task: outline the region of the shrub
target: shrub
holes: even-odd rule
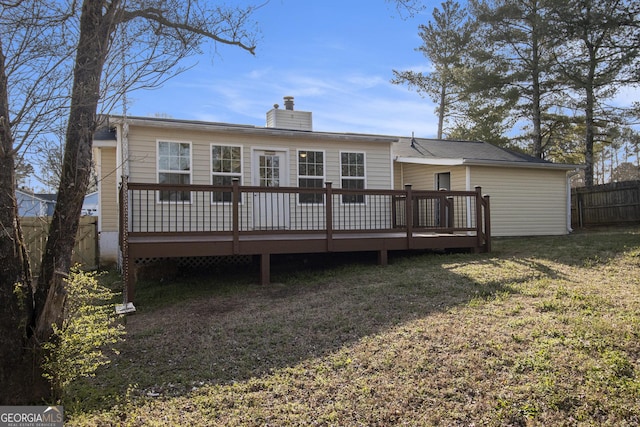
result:
[[[123,339],[125,331],[116,314],[114,301],[116,294],[109,289],[99,284],[96,272],[83,272],[77,266],[71,269],[69,277],[65,279],[67,295],[62,325],[53,325],[53,338],[43,346],[45,351],[43,366],[44,375],[51,383],[53,394],[57,399],[62,396],[66,387],[77,378],[93,376],[98,367],[108,364],[110,360],[105,351]],[[111,351],[117,353],[116,349],[112,347]]]

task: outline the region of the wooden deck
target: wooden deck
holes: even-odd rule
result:
[[[260,257],[260,284],[268,284],[270,280],[270,255],[279,254],[376,251],[380,264],[387,264],[388,251],[461,248],[481,252],[490,251],[490,229],[489,196],[482,196],[479,186],[474,192],[414,191],[409,184],[402,190],[351,190],[333,189],[330,183],[321,189],[287,187],[269,188],[240,186],[236,181],[228,187],[123,183],[120,194],[120,243],[123,273],[126,285],[125,302],[134,302],[134,282],[132,267],[137,259],[242,255],[256,255]]]

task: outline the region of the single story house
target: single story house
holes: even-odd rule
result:
[[[161,118],[107,116],[104,127],[94,138],[94,157],[99,179],[99,218],[100,252],[103,262],[117,261],[124,238],[130,258],[165,255],[180,256],[223,254],[222,249],[227,242],[232,253],[263,254],[267,260],[261,268],[268,273],[268,255],[283,247],[266,246],[255,240],[257,235],[276,231],[324,233],[322,250],[334,251],[373,247],[386,259],[386,251],[404,247],[387,240],[369,240],[356,247],[334,239],[334,231],[346,241],[348,232],[413,230],[441,232],[443,247],[468,247],[472,235],[478,242],[474,249],[489,247],[483,236],[559,235],[569,233],[569,175],[577,166],[555,164],[481,142],[451,141],[395,136],[313,131],[311,112],[294,110],[292,97],[285,97],[285,109],[275,106],[266,113],[266,127]],[[183,247],[171,246],[163,238],[172,233],[200,235]],[[230,240],[213,244],[202,239],[217,233],[230,236]],[[315,251],[314,247],[297,244],[289,237],[292,252]],[[436,247],[439,243],[418,243],[405,236],[409,248]],[[489,210],[488,199],[475,194],[481,192],[491,197],[491,232],[488,224]],[[252,242],[242,242],[250,230]],[[297,239],[311,244],[309,236]]]
[[[17,189],[16,194],[19,217],[45,217],[53,215],[56,201],[56,194],[36,194],[31,192]]]
[[[57,199],[57,194],[37,194],[17,189],[16,194],[18,209],[18,215],[21,217],[49,217],[53,216]],[[99,194],[97,190],[86,195],[83,202],[81,216],[97,216],[99,201]]]

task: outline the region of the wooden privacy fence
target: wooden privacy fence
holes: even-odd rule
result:
[[[605,225],[619,225],[640,222],[640,181],[627,181],[600,185],[588,188],[584,187],[572,189],[571,206],[572,226],[576,228]]]
[[[98,268],[99,261],[97,227],[97,222],[98,218],[94,216],[81,216],[72,259],[72,264],[81,263],[84,269],[94,269]],[[45,248],[51,217],[23,217],[20,219],[25,241],[29,255],[31,268],[34,273],[37,273]]]

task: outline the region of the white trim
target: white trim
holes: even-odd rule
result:
[[[117,146],[118,142],[115,138],[114,140],[93,140],[92,145],[92,147],[97,148],[112,148]]]
[[[427,165],[446,166],[452,166],[461,165],[464,163],[464,159],[451,159],[437,158],[433,158],[425,159],[427,158],[406,157],[402,157],[396,156],[395,161],[400,163],[421,164]]]
[[[393,148],[391,145],[389,148],[389,159],[390,163],[389,166],[390,174],[390,178],[389,189],[393,190],[394,189],[395,181],[395,171],[393,157]]]

